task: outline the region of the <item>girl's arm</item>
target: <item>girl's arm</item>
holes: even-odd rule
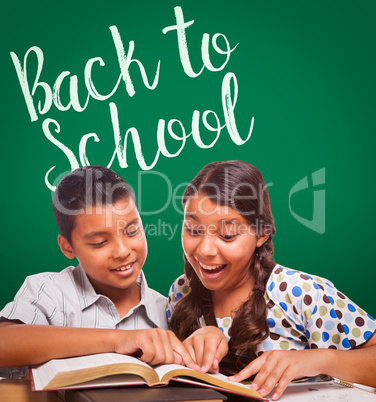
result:
[[[192,359],[201,367],[200,371],[205,372],[209,371],[213,373],[217,373],[219,369],[219,363],[228,351],[228,346],[226,338],[223,333],[219,328],[212,326],[206,326],[197,330],[186,339],[183,344],[189,352]]]
[[[53,326],[18,324],[10,321],[0,323],[0,366],[23,366],[37,364],[47,361],[53,358],[62,358],[101,353],[112,352],[129,355],[142,353],[140,359],[153,365],[163,363],[182,363],[196,370],[200,369],[192,360],[187,350],[171,331],[160,329],[130,330],[102,329],[78,328]]]
[[[315,376],[321,374],[326,374],[344,380],[348,381],[376,387],[376,335],[374,334],[367,342],[356,349],[348,350],[322,349],[315,349],[295,351],[275,351],[265,352],[236,375],[229,378],[230,380],[241,381],[248,377],[257,373],[251,387],[263,395],[269,394],[277,384],[271,400],[275,400],[279,398],[291,380],[302,377],[309,376]]]

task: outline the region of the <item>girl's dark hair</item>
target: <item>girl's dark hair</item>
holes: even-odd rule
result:
[[[261,172],[254,166],[244,161],[225,161],[210,163],[200,171],[187,187],[183,195],[182,202],[184,206],[190,197],[203,194],[218,205],[223,206],[228,206],[244,217],[248,224],[254,228],[258,236],[269,236],[264,244],[256,249],[249,268],[255,280],[255,285],[265,286],[275,264],[271,259],[274,253],[272,237],[275,233],[275,229],[268,192]],[[254,359],[255,355],[255,347],[268,336],[269,330],[266,319],[266,304],[263,291],[253,291],[245,303],[236,311],[230,331],[233,346],[242,353]],[[185,261],[184,271],[190,283],[190,292],[178,302],[170,322],[170,327],[181,341],[200,327],[199,318],[212,308],[212,304],[210,291],[204,287],[189,262],[184,257]]]
[[[93,165],[76,169],[64,177],[58,185],[55,191],[52,202],[55,219],[61,235],[65,237],[71,245],[71,235],[75,226],[76,216],[80,215],[87,209],[97,205],[111,205],[122,199],[130,197],[136,202],[134,193],[132,189],[125,180],[112,170],[102,166]]]

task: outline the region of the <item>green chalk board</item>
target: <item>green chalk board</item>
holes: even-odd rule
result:
[[[1,99],[2,142],[1,147],[2,181],[0,202],[2,212],[0,305],[10,301],[27,275],[43,271],[59,271],[71,263],[60,252],[56,240],[58,232],[52,214],[50,189],[64,173],[83,163],[109,165],[135,188],[148,240],[149,255],[144,269],[150,285],[166,295],[171,283],[183,270],[180,234],[182,214],[179,201],[184,185],[206,164],[214,160],[243,159],[256,165],[263,173],[269,189],[277,229],[275,260],[286,266],[329,278],[340,289],[372,315],[376,316],[376,305],[373,298],[375,277],[373,258],[375,217],[373,201],[375,197],[375,69],[376,7],[373,1],[315,1],[200,1],[194,0],[82,2],[22,2],[2,4],[1,45],[2,94]],[[136,129],[140,145],[134,145]]]

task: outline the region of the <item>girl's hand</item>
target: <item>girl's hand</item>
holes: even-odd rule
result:
[[[189,352],[192,359],[201,367],[200,372],[208,372],[217,373],[219,369],[219,363],[228,351],[228,347],[226,338],[221,330],[213,326],[207,326],[197,330],[186,339],[183,344]]]
[[[229,378],[229,380],[236,381],[241,381],[257,373],[258,373],[250,387],[258,392],[263,396],[269,394],[273,389],[277,385],[272,397],[272,401],[278,399],[292,380],[297,378],[314,376],[325,372],[325,349],[317,349],[313,350],[289,351],[269,351],[265,352],[259,357],[254,360],[247,366],[237,374]]]

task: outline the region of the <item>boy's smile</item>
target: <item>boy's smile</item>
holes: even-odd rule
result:
[[[90,280],[97,293],[104,295],[110,298],[113,302],[135,296],[139,297],[139,286],[133,287],[146,259],[147,253],[147,244],[140,217],[133,199],[129,197],[118,201],[114,204],[93,206],[82,214],[77,216],[72,234],[72,246],[68,248],[69,243],[61,236],[59,244],[64,254],[69,258],[76,257]]]

